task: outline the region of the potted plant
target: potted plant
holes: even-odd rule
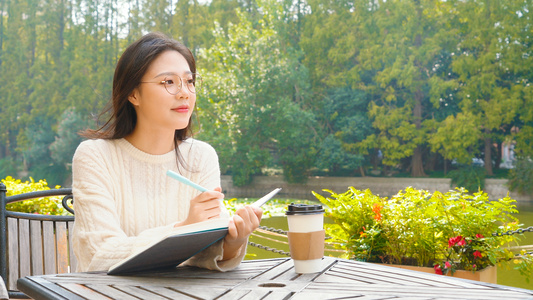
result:
[[[409,187],[388,199],[375,195],[369,190],[362,191],[351,187],[347,192],[340,194],[327,190],[331,195],[326,197],[313,193],[326,207],[326,214],[334,223],[326,224],[326,234],[331,237],[331,241],[347,251],[348,258],[357,260],[405,266],[429,267],[431,271],[438,274],[453,275],[460,270],[477,272],[495,265],[500,261],[512,259],[515,255],[505,246],[517,241],[517,235],[501,235],[505,232],[518,229],[520,226],[513,214],[517,212],[513,199],[506,197],[497,201],[489,201],[487,194],[482,192],[469,194],[467,190],[460,188],[445,193],[437,192],[433,193]],[[525,265],[518,266],[522,274],[531,274],[531,258],[523,260]]]

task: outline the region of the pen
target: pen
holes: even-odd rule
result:
[[[276,188],[268,194],[259,199],[253,203],[252,202],[251,206],[260,207],[273,197],[276,194],[282,189],[280,188]]]
[[[193,182],[187,178],[171,170],[167,170],[167,176],[168,176],[179,181],[196,189],[202,192],[210,191],[208,189],[197,184]],[[226,209],[223,209],[220,214],[220,217],[229,217],[229,215]],[[224,199],[219,199],[221,207],[225,207],[222,200]]]
[[[168,176],[179,181],[192,187],[202,192],[204,192],[209,191],[209,190],[191,181],[185,177],[173,171],[169,170],[167,170],[167,176]]]
[[[179,181],[192,187],[202,192],[209,191],[209,190],[191,181],[185,177],[171,170],[167,170],[167,176],[168,176]],[[266,195],[259,199],[250,205],[257,207],[261,207],[264,204],[269,200],[281,190],[281,188],[277,188],[272,191]]]

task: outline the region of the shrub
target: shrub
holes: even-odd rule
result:
[[[464,187],[467,191],[479,191],[484,189],[486,173],[485,169],[483,167],[467,165],[455,170],[451,171],[447,174],[449,178],[450,176],[452,185],[460,187]]]
[[[533,160],[526,158],[521,158],[516,160],[514,164],[514,168],[510,171],[509,176],[509,189],[512,191],[517,191],[524,194],[529,193],[533,193]]]
[[[512,214],[517,213],[513,199],[506,197],[497,201],[489,201],[487,194],[482,192],[471,194],[464,188],[453,190],[446,193],[436,192],[432,194],[427,191],[409,187],[389,199],[376,196],[369,190],[362,191],[352,188],[340,195],[325,189],[332,195],[326,198],[316,193],[313,194],[326,206],[326,216],[333,220],[335,224],[325,224],[327,234],[348,251],[348,258],[364,261],[397,264],[425,266],[442,266],[441,270],[453,272],[457,269],[462,269],[475,271],[513,257],[513,252],[500,246],[517,240],[516,235],[493,236],[493,233],[501,233],[519,228],[516,218]]]
[[[69,213],[63,207],[61,203],[63,197],[59,196],[54,197],[45,197],[36,199],[26,200],[14,203],[8,204],[7,209],[9,210],[28,213],[32,213],[54,215],[68,215]],[[48,190],[50,189],[46,181],[42,179],[36,182],[30,176],[30,181],[23,182],[19,179],[15,179],[10,176],[8,176],[0,181],[6,185],[7,191],[7,196],[10,196],[35,191]],[[55,188],[60,188],[60,186],[56,186]]]

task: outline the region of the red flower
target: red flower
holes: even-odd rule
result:
[[[481,258],[482,256],[481,252],[477,250],[473,253],[473,255],[474,257]]]
[[[466,240],[464,239],[460,240],[457,244],[459,246],[464,246],[466,244]]]
[[[435,273],[441,275],[443,275],[443,272],[439,264],[436,264],[434,267]]]
[[[447,261],[445,263],[445,268],[447,269],[451,268],[451,264]]]
[[[449,239],[448,244],[449,242],[449,247],[453,247],[454,246],[462,241],[464,241],[462,236],[456,236],[458,237],[453,237]],[[459,244],[460,246],[465,244],[463,243],[464,244]]]
[[[481,239],[485,237],[481,234],[476,234],[476,238]]]

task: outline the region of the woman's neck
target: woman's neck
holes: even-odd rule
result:
[[[135,147],[140,150],[146,153],[154,155],[160,155],[165,154],[171,151],[175,148],[174,141],[174,132],[162,133],[144,133],[136,129],[130,134],[124,138]]]

